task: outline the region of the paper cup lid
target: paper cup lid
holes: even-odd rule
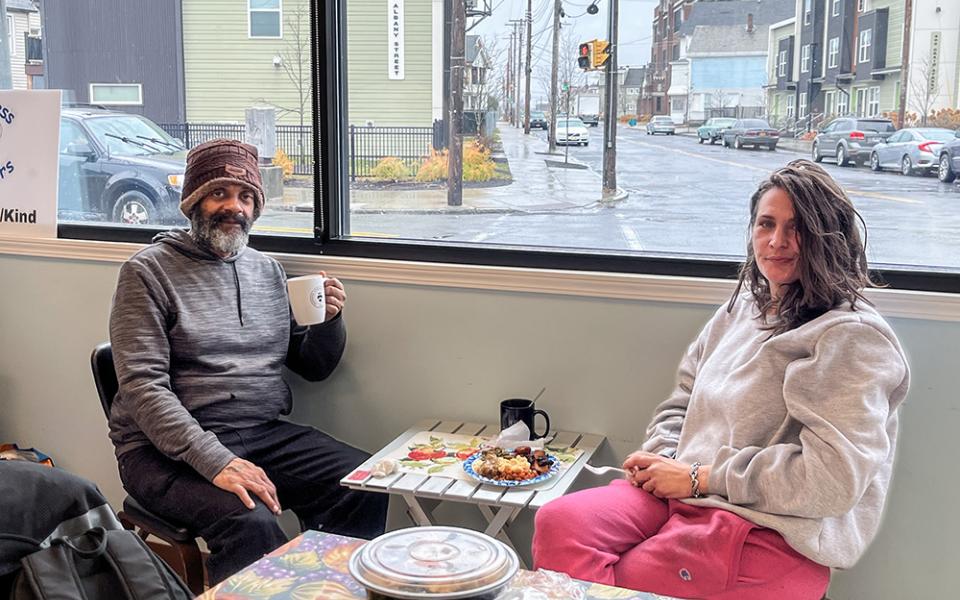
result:
[[[481,533],[461,528],[436,526],[404,529],[388,533],[373,540],[354,553],[349,566],[351,574],[367,588],[382,594],[398,598],[468,598],[503,585],[513,577],[519,566],[519,561],[514,551],[501,542]]]

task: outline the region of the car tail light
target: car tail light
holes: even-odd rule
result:
[[[854,140],[864,140],[866,135],[862,132],[858,131],[854,131],[849,134],[849,139]]]
[[[939,143],[937,142],[928,141],[928,142],[921,143],[918,147],[920,151],[924,152],[933,153],[932,147],[935,145],[939,145]]]

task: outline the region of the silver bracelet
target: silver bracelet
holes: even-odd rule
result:
[[[694,462],[691,466],[690,472],[691,484],[691,493],[692,497],[696,498],[700,498],[701,494],[699,489],[700,483],[698,479],[698,473],[701,463],[699,462]]]

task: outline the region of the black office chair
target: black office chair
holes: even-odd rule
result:
[[[117,514],[122,525],[127,529],[135,531],[144,541],[150,534],[168,543],[177,553],[182,566],[183,579],[190,590],[199,596],[204,590],[204,575],[202,555],[196,542],[197,534],[182,526],[169,522],[140,506],[134,498],[127,496],[123,501],[123,510]],[[103,410],[108,419],[112,404],[119,387],[114,366],[112,350],[110,343],[103,343],[94,348],[91,357],[91,365],[96,386]],[[178,565],[170,565],[176,570]]]

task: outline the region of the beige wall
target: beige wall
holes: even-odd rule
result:
[[[598,459],[610,465],[638,445],[652,409],[670,390],[678,358],[713,310],[707,306],[357,282],[347,281],[349,344],[342,364],[330,381],[318,384],[294,383],[296,402],[294,418],[317,426],[359,446],[374,450],[418,419],[432,416],[487,422],[497,420],[496,401],[511,395],[532,395],[545,385],[547,390],[541,402],[558,427],[606,434],[610,442]],[[116,507],[124,497],[87,362],[92,346],[107,337],[107,317],[119,265],[0,255],[0,440],[36,446],[52,454],[62,467],[95,480]],[[960,520],[955,517],[960,485],[956,476],[956,432],[960,430],[960,401],[956,392],[956,353],[960,343],[960,323],[892,319],[913,367],[913,389],[903,410],[901,444],[889,506],[880,537],[854,571],[835,574],[831,600],[894,600],[956,597],[955,572],[960,560]],[[521,537],[529,532],[529,518],[523,518],[515,529]],[[463,518],[457,511],[445,511],[451,522]]]
[[[187,120],[191,122],[245,122],[245,108],[256,105],[274,105],[288,110],[278,112],[278,123],[299,124],[299,115],[289,110],[299,110],[300,81],[306,94],[305,124],[310,125],[312,104],[311,96],[309,3],[305,0],[282,0],[283,39],[249,38],[247,0],[182,0],[184,66]],[[280,55],[296,74],[291,78],[283,68],[274,67],[274,57]]]

